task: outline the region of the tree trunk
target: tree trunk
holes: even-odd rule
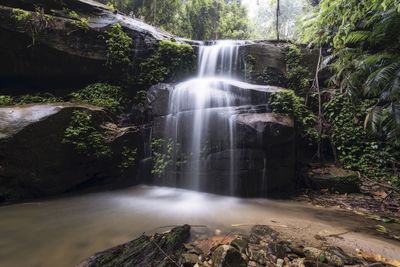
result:
[[[277,41],[280,41],[279,26],[280,9],[280,0],[277,0],[276,16],[276,29]]]

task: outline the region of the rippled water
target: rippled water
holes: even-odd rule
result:
[[[307,240],[318,245],[312,237],[317,233],[339,233],[350,230],[359,232],[342,235],[345,240],[337,240],[341,246],[353,246],[366,249],[371,249],[392,258],[400,254],[399,243],[382,239],[376,236],[370,235],[370,228],[374,223],[362,217],[338,210],[316,208],[306,204],[296,202],[259,199],[242,199],[169,188],[140,186],[124,190],[89,194],[58,199],[0,207],[0,267],[46,266],[53,267],[73,266],[93,253],[130,240],[145,232],[164,231],[169,226],[187,223],[198,226],[193,228],[196,235],[214,233],[218,228],[223,235],[235,231],[245,231],[254,224],[267,224],[278,229],[289,239]]]

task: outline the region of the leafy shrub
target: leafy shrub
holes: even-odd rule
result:
[[[157,139],[153,139],[151,145],[153,156],[153,160],[154,164],[151,173],[155,175],[160,175],[164,173],[167,168],[173,161],[173,155],[174,151],[173,144],[172,140]]]
[[[395,160],[393,153],[393,149],[388,145],[382,142],[378,142],[366,132],[363,125],[368,108],[374,104],[374,102],[368,101],[364,101],[360,104],[353,103],[348,96],[338,94],[333,96],[331,100],[324,105],[325,116],[330,125],[330,130],[329,135],[333,143],[337,148],[340,162],[347,168],[359,171],[368,177],[377,179],[386,177],[390,179]]]
[[[137,149],[132,149],[126,146],[124,146],[121,154],[122,158],[122,160],[119,166],[122,170],[124,170],[134,166],[136,161]]]
[[[111,69],[120,68],[125,68],[131,65],[132,63],[131,59],[133,42],[131,38],[123,31],[121,25],[117,23],[112,25],[110,29],[107,33],[108,36],[106,40],[107,50],[107,61],[106,65]]]
[[[37,94],[32,95],[28,94],[29,95],[23,95],[19,97],[15,98],[15,100],[14,100],[16,104],[21,104],[40,103],[50,103],[63,102],[63,99],[55,96],[49,93],[39,93]]]
[[[97,158],[107,158],[111,157],[112,153],[110,148],[108,144],[106,143],[104,135],[102,131],[93,126],[94,124],[91,112],[85,111],[74,111],[69,125],[64,134],[64,138],[62,142],[65,144],[71,144],[78,153],[83,154],[89,156],[93,156]]]
[[[23,21],[27,21],[30,17],[31,16],[31,12],[17,8],[14,8],[12,11],[12,18],[19,22]]]
[[[127,100],[125,95],[119,86],[115,86],[103,83],[96,83],[90,85],[79,91],[72,93],[71,95],[74,101],[90,104],[106,108],[114,112],[122,109],[126,103]]]
[[[13,98],[11,96],[5,95],[0,95],[0,106],[5,106],[12,105],[13,103]]]
[[[194,49],[189,44],[181,44],[171,41],[163,40],[159,43],[158,47],[154,53],[144,61],[140,63],[140,73],[138,82],[142,85],[147,85],[145,86],[156,84],[165,81],[167,78],[174,79],[177,74],[184,75],[193,70],[195,59]]]
[[[299,47],[295,45],[289,45],[287,49],[286,61],[287,69],[287,84],[288,88],[296,91],[300,95],[304,96],[307,91],[311,86],[311,79],[309,78],[310,74],[307,68],[302,65],[302,56],[301,51]]]
[[[269,100],[269,106],[273,112],[278,113],[285,114],[293,116],[297,126],[299,129],[301,134],[307,138],[312,141],[316,141],[320,138],[317,130],[316,129],[317,117],[303,104],[302,99],[298,96],[291,90],[282,90],[272,94]]]

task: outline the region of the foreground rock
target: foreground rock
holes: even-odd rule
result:
[[[360,252],[358,256],[350,256],[340,248],[325,244],[320,248],[298,245],[293,242],[280,239],[277,231],[265,225],[254,225],[249,234],[229,234],[225,236],[214,236],[207,239],[196,240],[186,244],[190,234],[190,227],[186,225],[179,227],[173,228],[170,232],[148,236],[144,235],[130,242],[96,254],[78,265],[76,267],[129,266],[163,266],[204,267],[249,267],[274,266],[311,267],[318,266],[325,267],[330,266],[334,267],[349,266],[400,266],[399,260],[389,259],[370,253]]]
[[[96,254],[88,259],[77,265],[77,267],[97,267],[102,266],[106,267],[125,266],[179,266],[180,256],[182,252],[184,242],[186,242],[190,235],[190,225],[185,225],[183,226],[174,228],[170,232],[162,234],[156,234],[153,236],[149,236],[143,235],[137,239],[122,245],[110,249]]]
[[[74,111],[84,111],[90,113],[97,126],[102,124],[109,118],[104,110],[95,106],[63,103],[64,104],[50,104],[17,106],[0,108],[0,200],[17,200],[26,198],[41,197],[48,195],[58,194],[67,191],[85,183],[98,183],[104,179],[110,179],[121,176],[120,171],[115,164],[124,146],[139,147],[134,142],[140,143],[140,135],[135,129],[119,129],[115,126],[113,137],[110,144],[111,150],[118,156],[108,159],[99,159],[83,154],[77,153],[73,146],[63,143],[66,128],[70,125],[71,119]],[[111,125],[107,124],[111,131]]]

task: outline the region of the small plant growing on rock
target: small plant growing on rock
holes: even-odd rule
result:
[[[121,110],[127,102],[126,97],[119,86],[115,86],[103,83],[96,83],[90,85],[79,91],[72,93],[71,95],[74,101],[90,104],[106,108],[114,112]]]
[[[158,139],[153,139],[151,145],[153,156],[153,160],[154,164],[151,173],[155,175],[160,175],[164,173],[168,166],[172,163],[173,155],[173,145],[172,140],[165,141],[167,140],[156,138]]]
[[[74,19],[73,24],[77,27],[86,31],[89,29],[89,18],[84,18],[79,16],[78,13],[72,10],[66,10],[67,14],[69,18]]]
[[[168,78],[173,80],[178,73],[183,75],[187,74],[193,70],[195,59],[194,49],[189,44],[180,44],[173,41],[163,40],[159,44],[157,50],[149,57],[145,61],[141,62],[139,68],[140,68],[139,83],[146,86],[156,84],[164,81]]]
[[[116,67],[118,68],[130,66],[132,63],[131,58],[133,41],[122,29],[121,24],[115,23],[117,24],[112,25],[110,29],[107,33],[109,37],[106,39],[107,51],[107,61],[106,65],[111,69]]]
[[[49,93],[37,93],[39,94],[29,95],[31,94],[21,96],[15,99],[15,103],[17,104],[21,104],[40,103],[50,103],[63,102],[63,99],[55,96]]]
[[[30,18],[31,14],[31,12],[23,10],[18,8],[14,8],[12,11],[12,18],[19,22],[26,21]]]
[[[44,29],[48,28],[49,25],[51,21],[51,17],[45,13],[44,9],[42,8],[37,7],[34,12],[27,11],[20,9],[17,8],[12,10],[12,14],[11,17],[18,23],[29,29],[31,33],[32,39],[32,45],[34,46],[36,42],[36,40],[38,36]]]
[[[122,152],[122,160],[119,166],[122,170],[124,170],[134,166],[135,164],[137,153],[137,149],[132,149],[126,146],[124,146]]]
[[[300,95],[304,96],[311,87],[310,71],[302,64],[302,56],[301,51],[299,47],[293,44],[290,44],[287,49],[286,63],[287,67],[287,83],[289,88],[296,91]]]
[[[271,95],[269,101],[269,105],[273,112],[277,113],[286,114],[292,116],[298,126],[301,133],[306,137],[312,141],[316,141],[320,138],[318,133],[316,129],[317,118],[303,103],[300,97],[295,94],[293,90],[281,90]]]
[[[5,95],[0,95],[0,106],[6,106],[14,104],[13,99],[11,96]]]
[[[87,111],[74,111],[71,119],[70,124],[64,133],[64,138],[62,143],[67,144],[71,144],[74,148],[79,154],[83,154],[89,156],[93,156],[97,158],[107,158],[111,157],[112,153],[110,148],[108,144],[106,143],[104,135],[102,131],[93,126],[93,118],[91,113]]]

